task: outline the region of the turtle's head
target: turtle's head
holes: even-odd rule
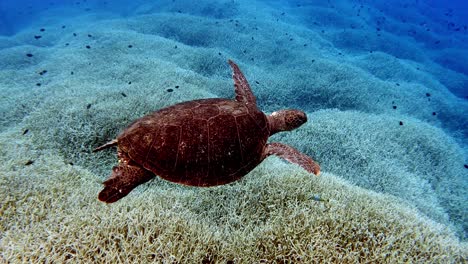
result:
[[[289,109],[285,110],[281,110],[273,112],[272,114],[268,116],[268,119],[270,127],[270,136],[278,132],[285,131],[289,131],[299,127],[306,122],[307,122],[307,118],[306,114],[302,111],[294,109]]]

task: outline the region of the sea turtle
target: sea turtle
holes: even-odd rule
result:
[[[279,143],[266,143],[269,136],[281,131],[287,131],[297,128],[307,121],[306,114],[299,110],[279,110],[267,116],[257,108],[256,100],[246,79],[236,64],[230,60],[228,62],[232,68],[236,96],[235,100],[215,98],[195,100],[181,103],[156,111],[133,122],[115,139],[93,150],[98,151],[117,145],[119,164],[113,168],[110,178],[103,182],[105,187],[98,195],[99,200],[108,203],[114,202],[125,196],[137,186],[150,180],[156,175],[169,181],[192,186],[213,186],[225,184],[238,180],[249,172],[270,155],[276,155],[300,166],[310,173],[319,174],[320,168],[310,157],[287,145]]]

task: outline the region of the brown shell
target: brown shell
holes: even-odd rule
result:
[[[245,105],[236,101],[223,99],[203,99],[177,104],[152,113],[135,121],[117,137],[119,149],[124,152],[135,162],[157,175],[169,181],[196,186],[211,186],[225,184],[237,180],[246,174],[262,161],[265,145],[269,135],[269,128],[266,116],[259,110],[249,112]]]

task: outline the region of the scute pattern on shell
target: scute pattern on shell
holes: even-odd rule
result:
[[[255,167],[262,159],[265,145],[270,133],[266,116],[259,110],[254,111],[250,110],[243,104],[236,101],[223,99],[202,99],[178,104],[159,110],[136,121],[118,136],[119,148],[124,152],[134,161],[146,169],[167,180],[188,185],[199,186],[211,186],[225,184],[239,179]]]

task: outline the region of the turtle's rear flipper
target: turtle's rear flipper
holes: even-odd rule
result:
[[[110,178],[103,182],[105,188],[99,193],[98,198],[101,202],[111,203],[115,202],[124,197],[132,190],[137,186],[148,181],[154,177],[154,174],[138,166],[131,165],[124,163],[120,163],[119,165],[114,167]]]

